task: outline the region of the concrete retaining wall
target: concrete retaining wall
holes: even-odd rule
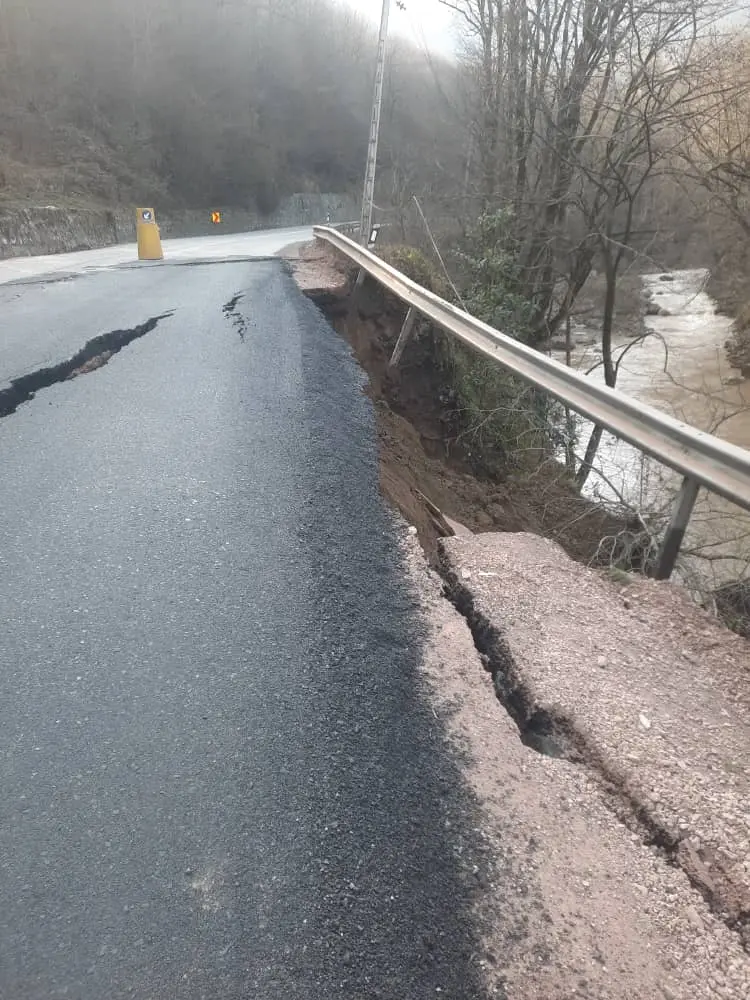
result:
[[[65,209],[50,205],[18,208],[0,208],[0,258],[75,251],[135,241],[135,214],[133,209]],[[243,232],[261,229],[311,225],[319,223],[353,221],[360,213],[354,200],[346,196],[333,194],[296,194],[283,199],[276,211],[265,216],[252,209],[216,206],[222,213],[222,224],[212,225],[209,210],[184,210],[161,213],[156,205],[157,220],[164,238],[184,237]]]

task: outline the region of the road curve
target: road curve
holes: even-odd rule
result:
[[[221,260],[271,256],[290,245],[310,240],[312,236],[312,227],[305,226],[203,237],[167,239],[162,241],[165,263],[193,261],[197,259]],[[161,267],[163,262],[139,262],[136,243],[127,243],[90,250],[39,256],[21,256],[0,260],[0,284],[55,274],[77,274],[104,268],[133,264],[144,270],[150,267]]]
[[[40,389],[0,421],[0,615],[4,623],[0,677],[0,996],[15,1000],[153,1000],[477,998],[483,995],[472,960],[477,944],[471,909],[485,868],[473,831],[476,820],[453,753],[420,688],[417,668],[422,636],[400,571],[399,529],[379,498],[373,416],[348,350],[294,286],[281,262],[235,263],[125,270],[76,277],[63,295],[41,281],[3,304],[8,329],[34,329],[37,345],[55,335],[55,357],[115,328],[150,327],[96,371]]]

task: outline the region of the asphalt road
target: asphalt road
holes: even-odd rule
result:
[[[0,375],[17,374],[115,328],[154,327],[96,371],[43,389],[0,421],[0,658],[0,996],[6,1000],[137,998],[141,1000],[294,1000],[470,998],[482,996],[472,958],[478,947],[471,913],[484,871],[459,766],[418,683],[421,628],[399,566],[399,531],[378,494],[373,416],[350,352],[296,288],[280,262],[241,262],[126,268],[5,286],[0,307]]]

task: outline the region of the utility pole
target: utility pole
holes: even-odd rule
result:
[[[360,237],[362,245],[367,246],[371,232],[376,168],[384,75],[385,55],[390,7],[390,0],[383,0],[378,47],[378,51],[369,139],[362,206]]]

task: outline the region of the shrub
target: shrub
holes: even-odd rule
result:
[[[450,298],[450,289],[448,283],[441,274],[437,266],[419,249],[403,245],[392,245],[383,247],[380,256],[384,261],[403,273],[417,283],[443,298]]]

